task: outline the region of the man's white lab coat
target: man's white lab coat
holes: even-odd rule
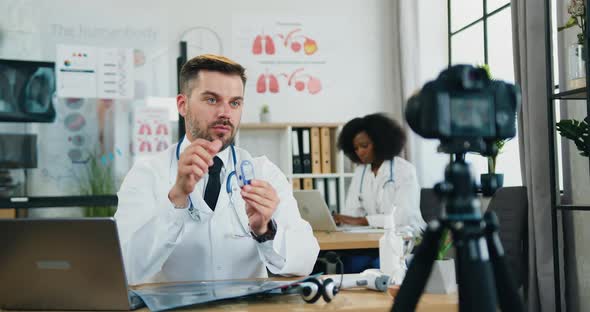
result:
[[[370,164],[357,166],[347,193],[345,207],[340,213],[356,217],[366,217],[370,226],[383,227],[385,222],[383,218],[390,217],[394,208],[393,217],[396,228],[409,227],[415,232],[426,227],[420,211],[420,187],[418,183],[415,167],[403,158],[394,157],[392,166],[392,160],[385,160],[378,170],[377,175],[373,174]],[[393,183],[389,182],[393,179]]]
[[[197,221],[190,216],[187,209],[175,209],[167,196],[176,179],[177,167],[176,144],[149,159],[137,161],[126,177],[118,193],[119,205],[115,215],[129,284],[156,282],[250,278],[268,277],[266,269],[275,274],[288,275],[308,275],[312,270],[319,251],[319,246],[308,223],[301,218],[292,191],[291,185],[279,168],[265,157],[252,158],[245,150],[235,147],[238,166],[243,159],[249,159],[254,163],[256,179],[268,181],[277,191],[280,202],[273,216],[277,226],[275,239],[258,244],[245,230],[249,230],[244,200],[240,197],[240,190],[235,178],[231,178],[235,210],[231,204],[226,187],[227,177],[234,167],[229,146],[217,155],[225,163],[220,175],[222,183],[215,211],[211,210],[204,201],[203,196],[208,176],[201,179],[190,196],[201,220]],[[181,143],[180,153],[190,144],[186,138]]]

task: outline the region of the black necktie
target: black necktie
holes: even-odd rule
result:
[[[204,200],[212,210],[215,210],[216,203],[217,203],[220,190],[221,186],[220,177],[220,172],[223,164],[220,158],[216,156],[213,160],[214,160],[214,164],[209,167],[208,175],[209,173],[208,181],[205,189]]]

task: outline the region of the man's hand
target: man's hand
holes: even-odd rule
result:
[[[363,226],[369,225],[366,217],[355,217],[339,214],[334,214],[333,216],[334,220],[337,225],[345,224]]]
[[[210,141],[202,139],[196,139],[181,153],[178,161],[178,165],[176,181],[168,195],[169,200],[177,207],[188,207],[188,195],[193,192],[196,185],[204,175],[208,173],[209,166],[213,165],[213,158],[219,151],[223,143],[219,140]]]
[[[268,182],[254,179],[252,180],[250,185],[246,185],[241,189],[241,194],[246,204],[246,213],[249,219],[249,224],[252,231],[257,235],[264,235],[268,230],[268,224],[279,203],[279,199],[275,190]]]

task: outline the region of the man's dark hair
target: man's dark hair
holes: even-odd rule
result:
[[[245,87],[246,79],[245,68],[241,65],[230,59],[223,56],[209,54],[205,54],[193,58],[183,65],[180,74],[179,81],[179,85],[182,93],[189,96],[192,90],[191,81],[197,78],[200,71],[205,70],[214,71],[232,75],[238,75],[241,79]]]
[[[352,161],[356,163],[362,163],[354,151],[353,139],[359,133],[365,131],[373,142],[375,160],[382,161],[390,159],[400,154],[406,142],[406,133],[398,122],[379,113],[367,115],[363,117],[355,118],[346,123],[342,129],[338,138],[337,147]]]

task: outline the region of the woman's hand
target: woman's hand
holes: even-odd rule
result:
[[[339,214],[334,214],[333,216],[334,220],[337,225],[345,224],[361,226],[365,226],[369,225],[366,217],[355,217]]]

